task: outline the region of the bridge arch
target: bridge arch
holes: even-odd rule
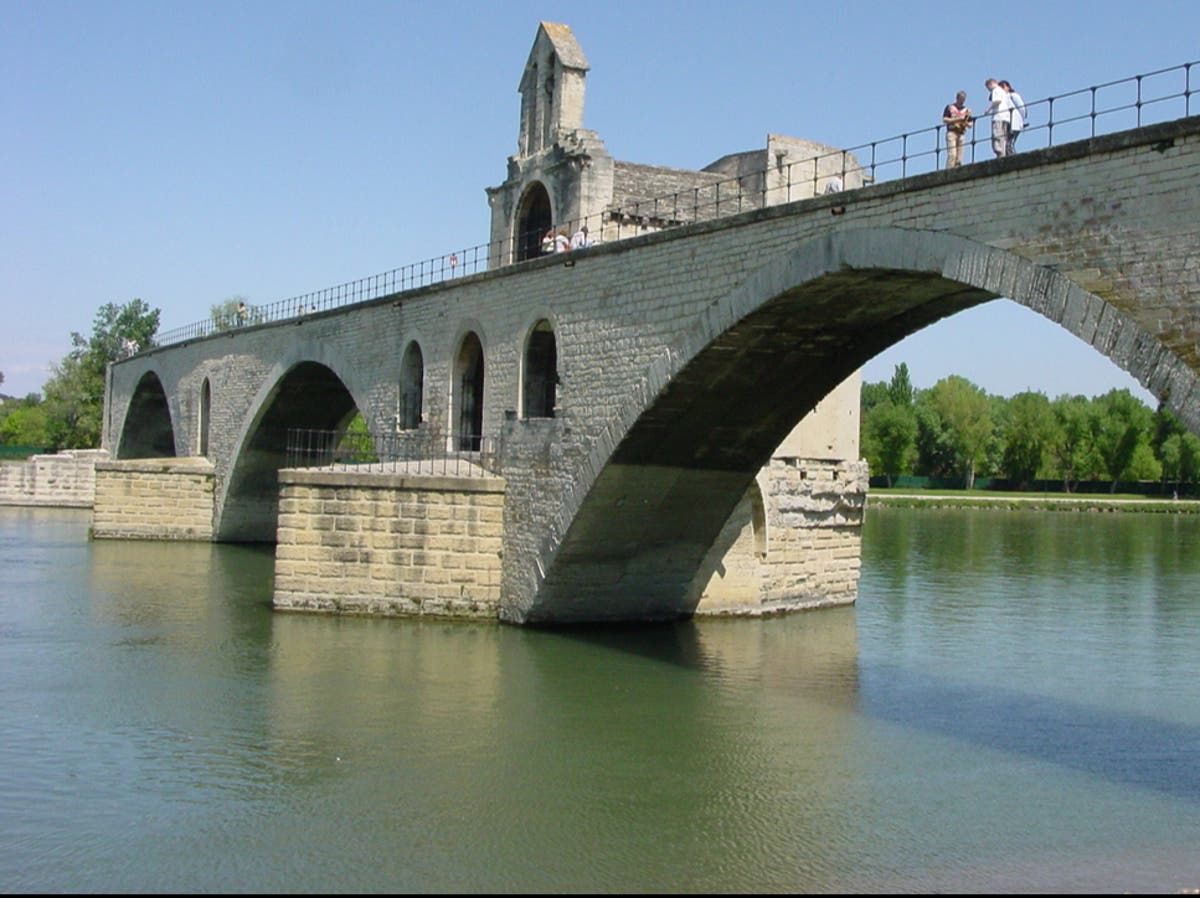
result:
[[[278,470],[288,464],[288,434],[292,429],[341,430],[361,408],[351,390],[331,366],[319,361],[305,360],[274,367],[251,407],[256,410],[244,426],[222,491],[215,531],[219,540],[241,542],[271,542],[275,541],[278,510]]]
[[[894,228],[864,228],[835,231],[785,250],[750,275],[733,292],[713,302],[686,333],[648,367],[576,467],[561,502],[562,513],[547,519],[536,558],[519,573],[532,581],[509,594],[533,597],[528,605],[507,612],[522,622],[675,617],[692,612],[698,598],[692,579],[753,478],[794,425],[839,383],[880,352],[935,321],[1001,296],[1027,306],[1096,348],[1154,392],[1193,430],[1200,430],[1197,375],[1128,315],[1058,272],[1002,249],[943,232]]]
[[[175,435],[168,399],[161,380],[155,371],[147,371],[139,380],[126,411],[116,457],[122,459],[176,457]]]

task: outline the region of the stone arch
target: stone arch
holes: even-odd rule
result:
[[[513,226],[513,257],[517,262],[541,256],[541,242],[547,230],[552,227],[554,220],[553,207],[549,193],[541,181],[531,181],[525,188],[517,205]]]
[[[408,342],[402,359],[398,416],[398,425],[400,429],[416,429],[423,422],[424,394],[424,382],[425,362],[419,342],[414,339]]]
[[[460,338],[454,357],[450,392],[451,400],[451,436],[453,448],[466,451],[476,451],[480,448],[484,424],[484,355],[482,342],[475,330],[469,330]]]
[[[277,471],[289,464],[289,432],[299,429],[323,431],[334,431],[344,428],[360,408],[350,390],[334,370],[318,361],[302,361],[291,365],[283,372],[275,370],[251,407],[256,411],[245,425],[236,452],[230,464],[216,529],[218,540],[238,542],[271,542],[275,541],[279,499]]]
[[[520,392],[522,417],[527,419],[536,418],[554,418],[557,403],[558,371],[558,359],[556,335],[553,325],[549,319],[541,318],[532,326],[527,334],[522,355]]]
[[[1092,345],[1160,397],[1194,431],[1200,424],[1198,377],[1131,318],[1058,272],[1006,251],[947,233],[893,228],[838,230],[782,252],[709,308],[648,368],[616,414],[595,431],[598,437],[573,472],[561,498],[561,513],[546,521],[535,560],[518,573],[531,579],[529,587],[513,584],[508,594],[527,598],[527,607],[505,609],[505,616],[524,621],[679,617],[694,609],[693,577],[748,485],[789,430],[833,388],[878,353],[933,322],[1003,295],[1028,307]],[[645,521],[635,525],[621,518],[635,494]],[[593,581],[604,598],[596,601],[580,585]],[[747,371],[747,359],[773,362]],[[599,542],[606,546],[602,558],[587,547]]]
[[[148,371],[139,380],[126,411],[116,458],[121,459],[176,457],[175,437],[168,399],[159,376],[153,371]]]
[[[206,457],[209,453],[209,442],[212,398],[211,393],[211,383],[209,377],[204,377],[201,387],[198,411],[197,432],[198,436],[197,443],[197,455]]]

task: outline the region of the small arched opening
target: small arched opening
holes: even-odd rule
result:
[[[474,332],[470,332],[463,339],[456,357],[454,371],[452,422],[455,428],[454,436],[456,447],[461,450],[476,451],[480,448],[483,425],[484,361],[481,341]]]
[[[556,339],[552,326],[548,320],[542,319],[533,328],[527,341],[523,362],[523,418],[553,418],[555,414],[558,381]]]
[[[139,381],[127,410],[117,453],[119,459],[176,457],[175,440],[167,397],[159,377],[153,372],[147,372]]]
[[[198,418],[198,443],[197,448],[199,456],[207,456],[209,451],[210,416],[211,410],[211,388],[210,381],[206,378],[203,382],[201,389]]]
[[[549,195],[545,187],[539,182],[533,182],[526,190],[518,206],[513,236],[514,242],[513,252],[516,262],[541,256],[541,243],[543,236],[553,225],[553,214]]]
[[[417,429],[423,418],[423,387],[424,369],[423,354],[418,343],[414,340],[409,342],[402,359],[400,393],[400,407],[398,411],[398,425],[400,429]]]

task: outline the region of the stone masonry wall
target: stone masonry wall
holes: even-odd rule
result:
[[[868,475],[866,463],[796,458],[773,458],[763,473],[762,517],[756,521],[752,501],[744,500],[731,518],[725,540],[730,546],[703,586],[697,615],[757,616],[818,607],[852,604],[856,598],[860,567],[861,532]]]
[[[95,464],[108,458],[108,453],[103,450],[74,450],[52,455],[37,455],[24,462],[0,464],[0,505],[71,507],[92,507],[95,487]]]
[[[94,538],[111,538],[208,541],[212,539],[214,480],[213,466],[206,458],[183,458],[106,461],[97,464],[92,533]]]
[[[496,619],[499,610],[503,526],[504,480],[493,477],[436,477],[362,471],[288,470],[280,471],[281,495],[276,558],[274,603],[275,609],[382,615],[418,615]]]
[[[827,461],[791,458],[774,458],[767,467],[769,490],[766,499],[768,526],[768,552],[763,589],[764,610],[776,611],[853,603],[856,598],[861,562],[861,531],[867,492],[868,470],[865,461]]]

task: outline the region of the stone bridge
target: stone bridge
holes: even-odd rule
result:
[[[514,622],[653,618],[691,613],[698,603],[695,583],[735,508],[795,424],[872,357],[932,322],[1001,296],[1027,306],[1093,346],[1153,392],[1195,432],[1200,426],[1200,118],[1191,118],[754,211],[527,262],[288,322],[243,328],[142,354],[110,368],[104,444],[116,459],[174,458],[163,470],[211,472],[211,538],[229,541],[274,541],[281,525],[278,480],[289,428],[338,428],[358,409],[374,431],[408,427],[465,437],[475,434],[504,441],[503,494],[495,614]],[[528,360],[535,345],[556,355],[557,385],[553,411],[540,410]]]

